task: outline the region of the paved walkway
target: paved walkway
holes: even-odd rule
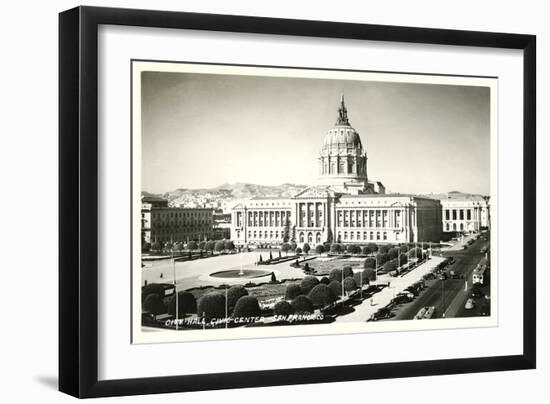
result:
[[[175,262],[175,269],[177,281],[177,290],[183,290],[195,287],[206,286],[216,286],[222,284],[243,284],[251,281],[256,283],[265,282],[270,280],[270,274],[263,277],[251,279],[241,279],[213,278],[208,275],[212,273],[223,270],[240,269],[256,269],[269,271],[269,273],[274,272],[278,280],[287,279],[302,278],[305,276],[302,270],[294,268],[289,265],[295,261],[288,261],[280,264],[255,266],[255,262],[259,259],[259,253],[255,252],[236,254],[222,255],[191,261]],[[142,269],[142,285],[145,280],[149,283],[172,283],[174,270],[171,259],[147,262]],[[266,253],[262,253],[263,258],[266,259]]]
[[[390,282],[390,287],[386,287],[373,296],[373,306],[369,298],[365,300],[360,304],[354,307],[355,311],[348,314],[336,317],[336,322],[365,322],[379,309],[390,303],[394,296],[403,291],[409,286],[422,279],[424,275],[430,272],[441,262],[446,258],[433,256],[427,261],[402,277],[391,278],[389,277],[385,278],[379,277],[379,283]]]

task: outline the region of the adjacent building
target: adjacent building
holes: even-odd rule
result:
[[[286,240],[295,240],[298,244],[308,243],[311,247],[326,242],[351,243],[372,242],[386,243],[428,241],[440,241],[442,231],[442,205],[437,199],[412,195],[386,194],[382,182],[369,179],[367,167],[367,154],[358,132],[351,126],[343,96],[341,97],[335,126],[326,135],[318,157],[319,178],[316,185],[309,187],[290,198],[255,198],[239,203],[232,208],[231,237],[236,243],[278,244]]]
[[[489,198],[481,195],[461,193],[462,192],[451,192],[447,194],[431,194],[426,196],[439,200],[442,206],[442,231],[446,233],[471,233],[490,228],[490,213]]]
[[[141,216],[142,232],[142,241],[147,243],[173,241],[171,242],[181,241],[211,239],[213,235],[214,220],[213,217],[213,209],[209,208],[185,208],[169,207],[166,199],[153,196],[142,196]]]

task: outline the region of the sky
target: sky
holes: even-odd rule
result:
[[[289,183],[315,185],[318,171],[317,158],[326,133],[335,125],[340,94],[344,94],[350,123],[359,134],[368,158],[368,175],[370,180],[381,181],[390,192],[419,193],[458,191],[485,194],[490,194],[490,95],[488,87],[339,80],[159,72],[142,72],[142,191],[161,193],[180,188],[210,188],[226,183],[244,182],[265,185]]]

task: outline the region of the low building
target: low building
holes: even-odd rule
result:
[[[147,243],[172,241],[173,242],[186,242],[190,240],[198,240],[211,239],[213,235],[214,222],[213,217],[213,210],[209,208],[185,208],[169,207],[167,200],[156,197],[144,196],[142,199],[141,218],[142,228],[142,241]]]

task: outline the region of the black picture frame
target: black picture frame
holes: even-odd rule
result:
[[[536,36],[528,35],[315,21],[143,10],[87,7],[78,7],[59,14],[59,308],[59,391],[81,398],[189,391],[330,382],[525,369],[536,368],[536,83]],[[289,369],[99,381],[98,376],[98,157],[98,28],[100,24],[217,31],[380,41],[518,49],[523,51],[524,70],[523,81],[523,224],[523,353],[519,355],[490,357]]]

